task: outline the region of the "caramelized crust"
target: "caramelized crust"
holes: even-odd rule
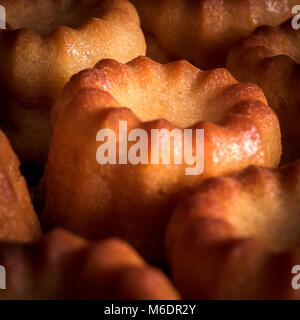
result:
[[[41,229],[40,224],[32,206],[29,193],[24,179],[19,170],[19,161],[13,151],[7,139],[0,130],[0,240],[22,242],[28,242],[37,240],[41,235]]]
[[[253,35],[237,44],[230,52],[228,58],[227,65],[229,69],[238,80],[243,81],[249,81],[258,84],[263,90],[267,98],[270,105],[276,113],[279,119],[282,133],[283,155],[283,162],[287,163],[300,157],[300,133],[299,129],[300,117],[299,103],[300,99],[300,93],[299,89],[300,77],[299,67],[300,57],[299,53],[300,41],[300,35],[299,30],[294,30],[291,25],[291,20],[277,27],[262,27],[256,30]]]
[[[161,65],[145,57],[140,57],[125,65],[112,60],[104,60],[98,63],[94,69],[85,70],[73,77],[56,103],[52,112],[52,141],[44,178],[46,194],[46,204],[41,217],[45,226],[62,226],[90,238],[95,238],[114,235],[128,240],[149,259],[158,259],[162,254],[162,241],[164,229],[177,196],[200,182],[207,177],[232,173],[246,167],[250,164],[259,164],[273,167],[278,165],[281,153],[280,132],[276,116],[268,106],[261,90],[255,85],[238,83],[224,68],[203,72],[185,61],[179,61],[171,64]],[[119,153],[118,127],[120,120],[127,121],[128,131],[137,128],[144,129],[148,134],[149,159],[151,151],[151,129],[169,129],[182,128],[204,129],[204,172],[200,175],[186,175],[187,164],[161,164],[132,164],[98,164],[96,160],[96,152],[101,143],[96,141],[96,135],[99,129],[113,129],[117,135],[117,160]],[[171,139],[171,152],[177,148],[177,142]],[[195,153],[196,141],[193,137],[193,153]],[[134,143],[128,143],[128,149]]]
[[[291,282],[293,277],[292,270],[293,266],[300,264],[300,160],[290,165],[277,170],[260,167],[252,166],[232,177],[208,179],[189,197],[176,208],[167,228],[166,235],[166,251],[175,284],[184,297],[190,299],[300,299],[300,292],[292,288]]]
[[[0,260],[6,271],[6,290],[0,290],[0,299],[124,299],[154,299],[178,299],[179,295],[165,275],[158,269],[147,265],[139,255],[124,241],[112,238],[99,242],[92,243],[72,234],[62,230],[54,230],[45,235],[41,241],[33,245],[22,245],[10,243],[0,243]]]
[[[145,40],[139,26],[139,19],[135,9],[127,0],[107,0],[103,1],[95,0],[82,1],[68,0],[43,1],[29,0],[19,0],[15,1],[1,0],[0,4],[6,8],[8,25],[9,23],[13,30],[3,31],[0,35],[0,82],[11,96],[23,103],[29,108],[39,108],[50,106],[57,95],[72,75],[85,68],[92,67],[99,59],[112,58],[122,62],[126,62],[145,53]]]
[[[299,2],[295,0],[195,0],[191,1],[185,0],[153,0],[149,1],[139,0],[131,0],[136,6],[141,17],[142,25],[145,31],[153,35],[164,50],[170,55],[179,58],[183,58],[188,60],[201,68],[207,69],[218,66],[224,66],[228,49],[238,40],[250,35],[255,28],[262,25],[277,25],[283,22],[292,16],[292,7]],[[152,54],[153,50],[148,48],[154,43],[152,41],[147,43],[147,47],[148,54]],[[153,49],[156,55],[157,50]]]

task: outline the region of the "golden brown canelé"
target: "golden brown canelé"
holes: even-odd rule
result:
[[[0,290],[0,299],[127,299],[149,299],[153,300],[162,299],[179,299],[179,295],[165,275],[158,269],[147,265],[141,257],[123,240],[112,238],[97,242],[89,242],[64,230],[53,230],[45,235],[40,242],[30,245],[24,245],[12,243],[0,243],[0,260],[6,271],[6,290]]]
[[[206,69],[218,66],[224,66],[228,49],[238,40],[250,35],[255,28],[262,25],[277,25],[283,22],[292,16],[292,7],[299,3],[295,0],[195,0],[191,1],[185,0],[153,0],[149,1],[139,0],[132,0],[139,12],[144,30],[156,37],[157,41],[167,54],[179,58],[187,59],[198,67]],[[152,54],[153,50],[149,47],[153,44],[152,40],[147,43],[147,48],[148,54]]]
[[[166,235],[166,250],[173,279],[176,286],[184,298],[191,299],[300,299],[300,291],[293,288],[292,280],[295,275],[292,271],[293,267],[300,264],[300,161],[279,169],[274,169],[252,166],[232,177],[222,177],[208,179],[190,196],[176,208],[167,228]]]
[[[255,85],[237,82],[225,68],[203,72],[185,61],[180,61],[164,65],[157,63],[146,57],[140,57],[124,65],[113,60],[102,60],[92,69],[85,70],[72,77],[54,106],[51,117],[52,142],[43,180],[46,202],[42,215],[42,222],[46,227],[61,226],[92,239],[108,236],[118,236],[127,240],[148,259],[157,259],[162,256],[164,227],[168,221],[174,202],[173,198],[210,176],[230,174],[253,164],[276,167],[280,161],[281,149],[279,124],[275,114],[267,105],[262,90]],[[97,149],[105,142],[95,141],[98,130],[109,129],[116,133],[116,160],[119,159],[119,121],[126,121],[128,134],[135,129],[144,129],[148,138],[148,164],[133,163],[122,164],[117,160],[115,164],[99,164],[96,160]],[[162,155],[161,142],[170,137],[161,129],[176,130],[182,133],[184,128],[190,128],[194,134],[191,146],[185,149],[193,154],[197,152],[195,135],[196,129],[204,129],[204,153],[200,150],[204,158],[204,170],[202,174],[194,175],[186,175],[186,168],[194,167],[183,160],[181,164],[175,164],[173,151],[178,149],[182,140],[170,139],[170,164],[162,164]],[[151,161],[151,151],[159,149],[159,163],[154,165]],[[161,138],[157,141],[151,137],[152,129],[157,129]],[[135,142],[128,142],[126,154]]]
[[[13,30],[3,31],[0,35],[0,82],[14,98],[32,108],[40,108],[51,104],[70,77],[81,70],[93,66],[99,59],[112,58],[124,63],[145,53],[145,41],[139,26],[140,22],[136,10],[128,0],[89,0],[85,1],[65,0],[46,0],[42,1],[30,0],[20,0],[14,1],[0,0],[0,4],[6,8],[6,18]]]
[[[41,227],[37,216],[34,211],[26,184],[25,180],[21,174],[19,168],[19,161],[12,149],[5,135],[0,130],[0,241],[6,241],[25,242],[36,241],[41,235]]]
[[[267,98],[269,104],[276,113],[279,119],[282,134],[283,156],[282,160],[286,163],[300,158],[300,132],[299,128],[300,120],[300,71],[299,67],[300,57],[299,53],[300,45],[300,31],[292,29],[291,20],[277,27],[270,27],[266,26],[258,28],[250,37],[239,42],[236,46],[232,48],[228,56],[227,65],[229,69],[238,80],[243,81],[249,81],[258,84],[263,90]]]
[[[0,109],[0,125],[8,136],[15,150],[23,162],[37,162],[42,163],[46,160],[49,144],[49,137],[48,118],[49,110],[58,94],[72,75],[86,68],[93,67],[95,63],[104,58],[112,58],[124,63],[138,56],[145,54],[146,47],[144,36],[140,28],[140,21],[135,8],[128,0],[18,0],[14,1],[0,0],[0,4],[6,8],[6,19],[11,28],[0,30],[0,85],[5,91],[7,102],[2,101]]]

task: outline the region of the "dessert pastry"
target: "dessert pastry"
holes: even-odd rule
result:
[[[31,0],[19,0],[15,1],[5,0],[0,0],[0,4],[6,8],[7,22],[14,30],[4,31],[0,34],[0,79],[1,83],[13,97],[29,108],[40,108],[51,106],[57,95],[72,75],[83,69],[93,66],[99,59],[112,58],[122,62],[126,62],[145,53],[145,40],[139,25],[139,18],[134,7],[126,0],[90,0],[86,1],[64,0],[45,0],[41,1]]]
[[[279,169],[274,169],[252,166],[232,177],[223,177],[208,179],[199,187],[197,191],[177,207],[169,223],[166,233],[166,250],[174,282],[184,298],[191,299],[300,299],[300,291],[293,289],[292,283],[294,266],[300,264],[300,161]]]
[[[280,132],[277,117],[267,105],[262,90],[255,85],[237,82],[225,68],[203,72],[185,61],[162,65],[142,56],[125,65],[113,60],[102,60],[92,69],[85,70],[72,77],[53,107],[51,119],[52,142],[43,180],[46,202],[42,215],[43,224],[48,227],[62,226],[91,239],[107,236],[118,236],[127,240],[149,259],[157,258],[161,255],[164,230],[174,203],[174,197],[208,177],[232,173],[253,164],[277,167],[281,153]],[[116,135],[114,148],[108,157],[115,153],[113,162],[107,161],[105,154],[98,156],[98,152],[105,147],[105,142],[98,137],[104,130]],[[197,162],[174,161],[179,152],[186,126],[190,129],[192,140],[186,139],[185,154],[194,154],[200,165],[196,168]],[[141,131],[149,139],[138,148],[135,142],[140,138],[131,136]],[[201,140],[196,137],[196,129],[204,129],[204,150],[201,149]],[[169,140],[170,145],[166,147],[170,152],[169,163],[164,160],[164,143]],[[140,156],[136,162],[124,158],[128,153]],[[128,132],[120,138],[124,131],[119,127],[125,123]],[[182,137],[178,139],[169,137],[174,131]],[[153,132],[157,133],[158,140],[152,136]],[[200,170],[192,173],[187,169]],[[201,175],[201,164],[205,165]],[[124,147],[126,138],[129,143]]]
[[[23,162],[30,161],[43,163],[47,155],[49,144],[49,129],[47,125],[47,115],[56,97],[71,76],[83,69],[91,67],[99,60],[105,58],[112,58],[124,63],[140,55],[145,55],[145,39],[140,27],[140,20],[134,7],[128,0],[89,0],[85,1],[71,0],[0,0],[0,5],[5,6],[7,23],[11,26],[8,30],[0,30],[0,84],[5,90],[8,100],[8,104],[1,104],[1,115],[8,114],[11,118],[1,117],[1,125],[11,140],[13,146]],[[31,112],[23,108],[36,110]]]
[[[41,229],[39,221],[34,211],[27,188],[25,181],[19,170],[19,161],[12,149],[5,135],[0,130],[0,241],[28,242],[37,240],[41,235]]]
[[[0,260],[6,271],[6,290],[0,290],[0,299],[123,299],[178,299],[179,295],[165,275],[159,270],[146,264],[140,256],[124,241],[117,239],[108,239],[98,242],[92,243],[72,234],[62,230],[53,230],[44,236],[41,241],[33,245],[28,246],[10,243],[0,243]]]
[[[150,1],[138,0],[131,0],[136,6],[141,17],[142,26],[145,31],[152,34],[157,40],[161,47],[172,56],[179,58],[183,58],[188,60],[197,66],[205,69],[218,66],[224,66],[228,49],[238,40],[247,36],[257,27],[263,25],[277,25],[283,22],[292,16],[292,7],[299,2],[295,0],[212,0],[200,0],[196,1],[178,0],[154,0]],[[147,49],[151,55],[152,49]]]
[[[253,35],[243,40],[231,49],[228,57],[227,66],[236,78],[242,81],[250,81],[259,85],[263,90],[267,98],[270,105],[276,113],[279,119],[282,133],[283,155],[283,162],[288,162],[300,158],[300,133],[299,129],[300,117],[300,93],[299,89],[300,81],[300,75],[299,66],[300,58],[299,54],[300,40],[300,35],[299,30],[294,30],[291,25],[291,20],[277,27],[270,27],[266,26],[257,29]]]

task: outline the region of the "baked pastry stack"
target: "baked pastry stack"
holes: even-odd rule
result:
[[[0,290],[0,299],[118,299],[149,299],[153,300],[162,299],[179,299],[179,294],[164,274],[158,269],[147,265],[134,249],[124,241],[116,238],[112,238],[93,243],[72,234],[63,230],[53,230],[43,236],[38,217],[34,211],[26,185],[25,181],[19,170],[19,162],[4,134],[0,130],[0,266],[5,268],[5,290]]]
[[[300,32],[291,28],[292,9],[297,0],[202,0],[196,1],[144,0],[0,0],[6,11],[8,29],[0,31],[0,126],[8,138],[0,130],[0,264],[6,268],[6,290],[0,290],[0,299],[180,299],[300,299],[300,292],[292,286],[292,271],[300,262],[300,160],[290,163],[300,157],[298,71]],[[35,211],[22,172],[29,167],[28,183],[37,164],[46,168],[37,190],[31,189]],[[278,168],[280,161],[289,165]]]
[[[161,65],[146,57],[140,57],[125,65],[113,60],[102,60],[93,69],[85,70],[73,77],[53,107],[51,122],[52,140],[44,177],[45,206],[41,217],[44,225],[48,227],[58,226],[64,227],[91,239],[113,235],[126,239],[151,261],[159,261],[163,256],[163,239],[165,227],[171,214],[175,198],[199,183],[207,177],[233,173],[252,164],[276,167],[279,163],[281,152],[280,131],[277,118],[271,109],[267,105],[262,91],[255,85],[237,82],[226,69],[216,69],[204,72],[184,61]],[[182,133],[184,128],[203,129],[204,131],[204,171],[195,175],[186,175],[186,168],[191,167],[185,162],[176,165],[172,154],[170,164],[162,164],[163,151],[151,135],[151,130],[177,130]],[[126,122],[128,132],[138,129],[146,130],[149,138],[146,163],[113,163],[99,164],[96,160],[97,149],[104,143],[96,139],[99,130],[106,129],[116,133],[116,160],[120,155],[119,122]],[[182,140],[170,139],[170,150],[178,150]],[[159,164],[155,164],[151,161],[153,148],[159,150]],[[199,141],[194,137],[190,150],[195,154]],[[133,143],[129,141],[124,153],[128,154]],[[161,131],[163,140],[169,136]]]

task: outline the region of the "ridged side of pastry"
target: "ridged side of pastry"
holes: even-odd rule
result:
[[[280,132],[277,117],[267,105],[262,91],[255,85],[237,82],[224,68],[203,72],[185,61],[161,65],[145,57],[140,57],[125,65],[112,60],[104,60],[98,63],[95,68],[83,71],[73,77],[54,106],[51,119],[52,141],[44,178],[46,204],[41,217],[45,226],[62,226],[90,238],[95,238],[112,235],[121,237],[126,239],[148,258],[156,260],[163,255],[162,245],[164,229],[178,195],[191,188],[210,176],[230,174],[246,167],[250,164],[258,164],[273,167],[278,165],[281,153]],[[178,129],[181,133],[185,127],[193,129],[193,139],[190,151],[195,154],[196,148],[195,129],[204,129],[204,170],[202,174],[194,175],[186,175],[186,168],[193,167],[184,162],[174,165],[173,155],[179,144],[172,139],[170,144],[171,156],[170,164],[162,164],[162,151],[159,152],[159,164],[151,164],[151,129]],[[97,132],[101,129],[112,129],[116,134],[116,160],[119,156],[119,121],[126,121],[128,132],[136,128],[145,130],[149,138],[148,149],[149,164],[118,164],[120,163],[100,165],[96,160],[97,149],[102,143],[96,141]],[[132,146],[134,142],[129,142],[126,151]]]
[[[38,218],[33,208],[30,197],[24,177],[21,174],[19,168],[20,163],[17,157],[13,151],[5,135],[0,130],[0,241],[30,242],[35,241],[40,238],[42,232]]]
[[[0,83],[9,93],[13,97],[29,108],[43,108],[51,105],[59,92],[72,75],[85,68],[92,67],[99,59],[112,58],[125,63],[138,56],[145,54],[145,39],[140,27],[140,21],[134,6],[127,0],[100,1],[93,0],[85,1],[85,5],[73,0],[39,1],[29,1],[21,0],[13,1],[1,0],[0,4],[6,8],[7,16],[7,21],[11,26],[13,30],[1,31],[0,36]]]
[[[292,287],[292,268],[300,263],[300,161],[279,169],[274,169],[252,166],[232,177],[213,178],[207,180],[191,195],[184,200],[175,210],[166,232],[166,250],[173,279],[175,284],[185,298],[190,299],[300,299],[300,292]]]
[[[158,269],[147,265],[139,255],[123,240],[112,238],[97,242],[89,242],[64,230],[53,230],[45,235],[39,242],[30,246],[10,243],[0,243],[0,260],[6,271],[6,290],[0,290],[0,299],[107,299],[139,299],[143,300],[172,299],[178,299],[179,295],[165,275]]]
[[[299,53],[300,41],[300,35],[299,30],[293,30],[290,20],[280,26],[276,27],[262,27],[257,29],[253,35],[245,39],[232,48],[229,54],[227,62],[227,67],[239,81],[249,81],[257,84],[262,88],[267,98],[269,104],[277,114],[280,122],[283,146],[283,162],[287,163],[291,161],[296,160],[300,157],[300,134],[299,130],[300,116],[300,78],[299,65],[300,57]]]

